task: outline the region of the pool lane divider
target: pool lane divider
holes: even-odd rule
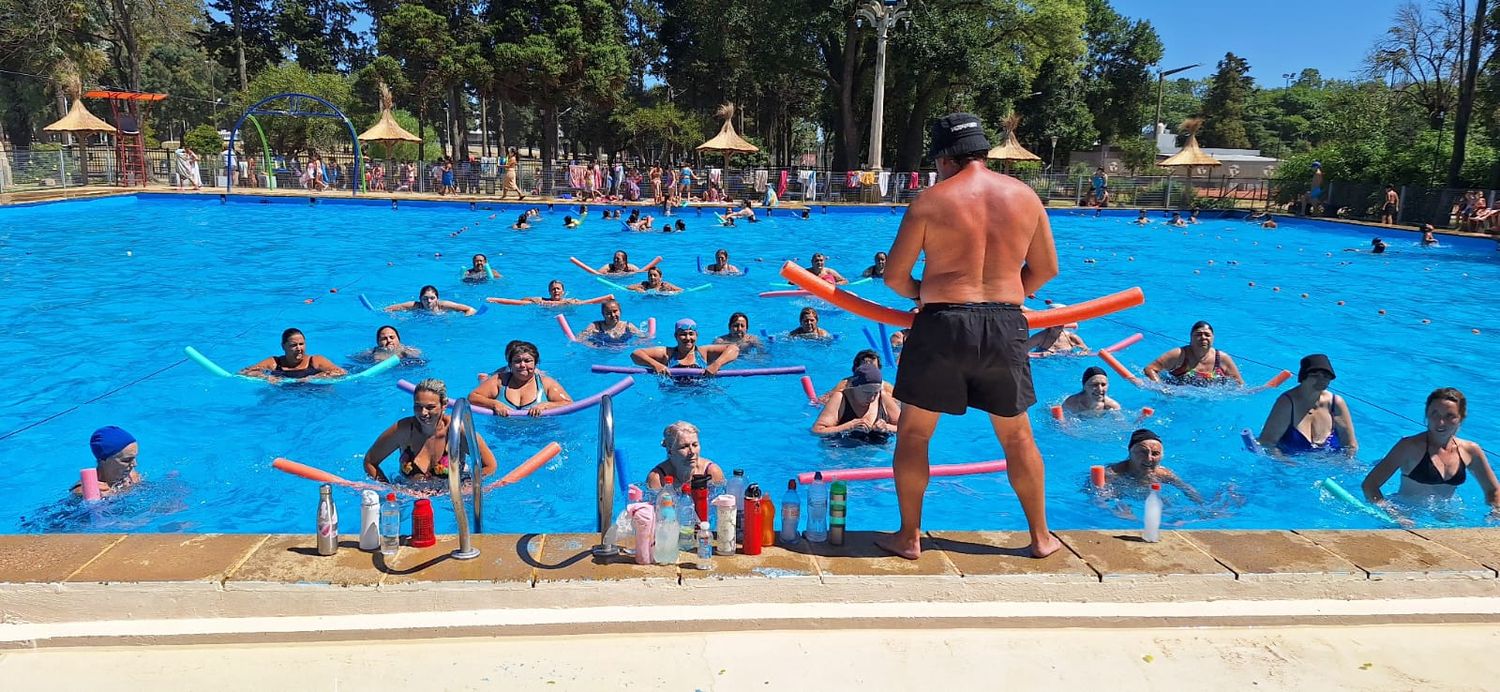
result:
[[[263,384],[304,383],[326,385],[365,379],[388,371],[400,364],[401,359],[397,357],[387,358],[362,371],[351,373],[341,377],[330,378],[324,377],[312,377],[301,379],[282,379],[274,383],[266,379],[247,376],[230,372],[213,362],[190,345],[183,350],[189,359],[215,376]]]
[[[632,386],[635,382],[634,377],[626,376],[597,393],[562,406],[542,410],[539,415],[543,417],[559,416],[574,413],[597,405],[605,395],[615,396]],[[482,406],[471,405],[472,411],[478,415],[505,417],[529,417],[527,410],[517,410],[503,409],[499,411]],[[410,393],[415,391],[416,385],[408,380],[402,379],[395,384],[400,390]],[[444,403],[450,407],[453,402],[451,398]]]

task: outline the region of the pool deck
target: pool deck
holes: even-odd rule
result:
[[[715,557],[713,570],[595,560],[589,552],[597,534],[477,535],[480,558],[463,562],[450,557],[456,538],[442,535],[434,548],[405,547],[390,559],[360,551],[349,536],[336,556],[317,557],[311,535],[207,534],[69,534],[0,536],[0,650],[60,647],[489,636],[733,631],[752,619],[760,629],[1165,627],[1500,623],[1500,532],[1490,529],[1340,531],[1167,531],[1156,545],[1123,531],[1058,531],[1065,549],[1042,561],[1016,555],[1026,536],[1008,532],[929,532],[920,561],[885,556],[872,544],[877,533],[852,531],[844,547],[800,542],[755,556]]]

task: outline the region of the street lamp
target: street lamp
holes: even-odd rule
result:
[[[1186,66],[1158,72],[1158,97],[1155,114],[1149,138],[1154,142],[1158,133],[1157,132],[1161,117],[1164,89],[1164,81],[1165,77],[1189,70],[1200,66],[1202,64],[1194,64]]]
[[[212,110],[215,126],[217,128],[217,108],[219,101],[217,92],[215,76],[212,69],[213,61],[207,59],[203,61],[205,65],[205,70],[208,75],[211,87],[211,93],[213,97],[213,105]]]
[[[910,13],[907,0],[867,0],[856,10],[856,25],[861,28],[867,20],[877,32],[877,46],[870,146],[868,159],[870,168],[877,169],[882,168],[881,153],[882,146],[884,85],[886,64],[886,46],[889,32],[898,21],[904,21],[906,28],[910,26]]]
[[[1289,88],[1291,80],[1297,76],[1295,73],[1283,73],[1282,76],[1285,81],[1285,87]]]

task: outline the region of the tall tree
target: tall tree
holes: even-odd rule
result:
[[[1392,25],[1381,40],[1376,43],[1366,61],[1369,75],[1378,79],[1389,79],[1399,87],[1399,94],[1425,111],[1433,129],[1439,128],[1456,101],[1458,77],[1457,67],[1462,49],[1458,36],[1460,27],[1466,19],[1458,11],[1457,0],[1438,0],[1436,8],[1430,11],[1412,1],[1399,7]]]
[[[1254,90],[1252,78],[1248,75],[1249,63],[1230,52],[1219,62],[1216,74],[1211,78],[1208,93],[1203,105],[1201,115],[1205,121],[1199,139],[1205,147],[1234,148],[1249,148],[1251,144],[1247,131],[1246,110]]]
[[[281,48],[276,38],[276,18],[269,3],[262,0],[211,0],[207,5],[222,15],[228,21],[221,21],[213,13],[204,12],[206,27],[202,35],[203,47],[216,57],[220,63],[237,69],[241,91],[248,87],[249,73],[279,63],[282,58]]]
[[[363,40],[354,32],[355,6],[345,0],[272,0],[272,13],[275,17],[276,40],[300,66],[311,72],[351,71],[359,66],[354,62],[364,53]]]
[[[1469,53],[1465,68],[1455,121],[1453,152],[1447,174],[1446,183],[1448,187],[1457,187],[1460,183],[1460,176],[1464,165],[1470,120],[1473,109],[1475,90],[1481,58],[1481,50],[1486,41],[1485,22],[1487,18],[1487,0],[1477,0],[1473,24],[1470,33]]]
[[[1155,30],[1149,22],[1122,17],[1106,0],[1086,0],[1085,40],[1088,50],[1083,87],[1086,101],[1101,142],[1108,144],[1123,136],[1137,136],[1141,130],[1141,124],[1147,120],[1146,107],[1152,96],[1150,67],[1162,59],[1164,48]]]

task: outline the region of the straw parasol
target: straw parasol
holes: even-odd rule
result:
[[[406,130],[396,122],[392,114],[393,99],[389,89],[384,82],[379,83],[381,113],[377,122],[358,137],[359,141],[385,144],[388,149],[399,142],[421,142],[420,138]]]
[[[1015,133],[1020,121],[1020,116],[1013,113],[1004,119],[1003,126],[1006,131],[1006,138],[1004,143],[991,149],[988,153],[987,159],[1003,161],[1008,169],[1010,162],[1019,161],[1042,161],[1040,157],[1026,149],[1019,143]]]
[[[1189,135],[1185,145],[1179,152],[1156,165],[1166,168],[1183,167],[1188,168],[1190,178],[1192,167],[1217,167],[1222,165],[1220,161],[1209,155],[1201,149],[1196,139],[1196,132],[1202,127],[1203,119],[1195,118],[1184,121],[1181,125],[1180,129]]]
[[[746,141],[736,133],[732,124],[736,106],[732,103],[727,103],[719,107],[716,115],[724,120],[718,135],[695,148],[698,152],[717,153],[724,154],[726,171],[728,169],[730,155],[738,153],[754,153],[759,151],[758,147]]]
[[[117,132],[116,128],[95,116],[84,106],[80,97],[82,91],[81,80],[68,63],[59,67],[59,71],[63,73],[64,89],[65,94],[73,103],[64,117],[42,128],[44,132],[76,134],[105,133],[113,134]]]

